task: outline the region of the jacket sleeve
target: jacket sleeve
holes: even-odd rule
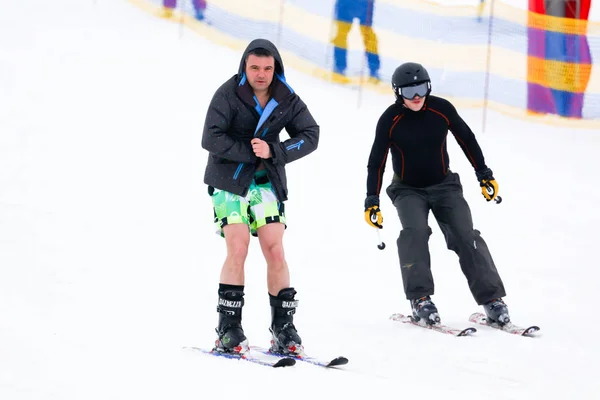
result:
[[[368,160],[367,169],[367,196],[374,195],[379,196],[382,184],[382,180],[391,143],[390,138],[390,130],[392,126],[392,116],[386,111],[380,118],[377,124],[375,137]]]
[[[475,170],[479,170],[487,168],[485,162],[483,154],[474,134],[470,128],[466,123],[459,115],[456,109],[449,101],[447,104],[448,109],[447,114],[449,121],[449,129],[456,139],[459,145]]]
[[[299,159],[309,154],[318,148],[320,129],[304,102],[298,97],[294,102],[291,112],[292,117],[285,127],[290,139],[277,143],[271,145],[273,163],[283,165]]]
[[[208,109],[204,125],[202,140],[202,147],[214,155],[230,161],[252,163],[256,162],[257,158],[252,149],[250,142],[236,139],[227,132],[229,132],[233,115],[230,103],[221,89],[218,89],[212,99]]]

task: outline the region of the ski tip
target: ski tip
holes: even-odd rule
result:
[[[456,335],[460,337],[463,336],[468,336],[473,334],[477,332],[477,329],[473,327],[469,327],[464,329],[459,333]]]
[[[483,318],[485,318],[485,316],[483,313],[479,312],[474,312],[476,313],[471,314],[469,318],[469,321],[473,322],[477,322]]]
[[[349,360],[345,357],[339,356],[341,357],[337,357],[329,362],[329,363],[325,366],[329,368],[333,367],[340,366],[348,364]]]
[[[527,328],[526,328],[522,334],[520,335],[525,336],[532,337],[536,336],[533,334],[539,331],[540,331],[540,327],[536,326],[531,326]]]
[[[274,368],[285,367],[293,366],[296,364],[296,360],[295,359],[286,357],[287,358],[282,358],[274,364],[273,365]]]

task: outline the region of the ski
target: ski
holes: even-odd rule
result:
[[[346,357],[340,356],[327,361],[313,357],[303,354],[294,355],[290,354],[284,354],[272,352],[268,349],[263,347],[257,346],[250,346],[251,350],[255,350],[261,353],[282,358],[283,359],[287,357],[314,365],[326,368],[331,368],[339,366],[346,365],[349,361]]]
[[[525,328],[525,327],[518,326],[510,322],[504,325],[500,325],[496,323],[488,323],[485,314],[478,312],[473,314],[469,317],[469,321],[475,323],[493,328],[509,333],[522,336],[526,336],[531,337],[536,336],[533,334],[540,330],[540,327],[533,325]]]
[[[438,323],[430,325],[430,324],[416,322],[411,316],[406,316],[398,313],[391,315],[390,319],[392,320],[410,324],[442,333],[460,337],[463,336],[468,336],[478,331],[475,327],[470,327],[463,329],[459,329],[451,327]]]
[[[294,358],[288,357],[281,357],[277,360],[265,360],[261,358],[257,357],[253,355],[249,352],[241,353],[227,353],[216,351],[206,349],[197,347],[184,347],[184,349],[188,349],[201,352],[205,354],[229,359],[244,360],[256,364],[268,367],[272,367],[275,368],[291,366],[295,365],[296,361]]]

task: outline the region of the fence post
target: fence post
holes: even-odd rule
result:
[[[486,68],[484,88],[484,99],[482,121],[482,132],[485,132],[487,115],[489,92],[490,73],[491,65],[491,48],[493,29],[494,8],[495,0],[491,0],[490,7],[490,11],[488,25],[488,32],[487,53]]]
[[[277,37],[277,45],[280,49],[281,47],[281,41],[283,21],[284,11],[284,6],[285,0],[281,0],[280,3],[280,9],[278,26]]]

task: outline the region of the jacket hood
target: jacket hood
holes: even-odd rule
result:
[[[280,76],[284,77],[284,68],[282,60],[278,50],[273,43],[266,39],[255,39],[249,43],[242,56],[238,72],[238,79],[242,79],[241,78],[245,72],[245,63],[249,53],[257,49],[265,49],[271,52],[274,58],[275,62],[275,73]]]

